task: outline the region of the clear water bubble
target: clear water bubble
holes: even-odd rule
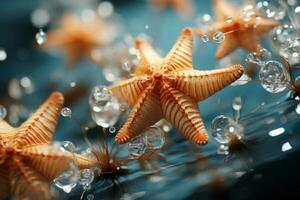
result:
[[[134,138],[129,142],[127,144],[127,148],[131,157],[137,158],[141,156],[145,153],[146,149],[146,145],[145,145],[143,137],[139,136],[138,136]]]
[[[117,121],[119,117],[120,113],[120,105],[117,100],[113,97],[111,95],[109,90],[104,86],[98,86],[93,89],[91,96],[90,94],[89,102],[91,110],[91,114],[93,119],[96,123],[96,124],[105,128],[108,128],[109,126],[113,126]]]
[[[6,60],[7,56],[7,55],[6,51],[2,48],[0,48],[0,61],[2,61]]]
[[[201,38],[201,40],[205,43],[209,41],[209,37],[206,35],[202,35]]]
[[[273,60],[270,61],[266,62],[267,63],[263,66],[262,66],[259,72],[259,77],[262,87],[267,91],[271,93],[278,93],[284,91],[290,83],[291,79],[289,74],[285,67],[280,62]]]
[[[232,16],[228,16],[226,19],[227,24],[228,23],[232,23],[233,19],[233,17]]]
[[[113,126],[114,127],[109,127],[109,132],[111,133],[115,133],[116,132],[116,128]]]
[[[198,16],[195,21],[196,26],[201,28],[202,30],[206,32],[207,31],[212,27],[213,20],[212,19],[211,15],[210,15],[206,13],[205,14]]]
[[[79,184],[82,185],[84,189],[87,189],[93,181],[94,179],[94,170],[92,169],[84,169],[80,171],[80,175]]]
[[[53,180],[53,182],[55,185],[57,187],[61,189],[66,193],[70,193],[77,185],[77,183],[80,177],[80,172],[78,168],[75,165],[71,164],[70,168],[63,172],[63,173]]]
[[[0,105],[0,119],[4,119],[7,115],[7,111],[6,108],[2,105]]]
[[[142,133],[142,136],[145,144],[147,148],[148,149],[152,150],[153,149],[161,149],[163,146],[165,142],[165,135],[162,129],[156,126],[152,126],[148,128]]]
[[[62,141],[64,142],[60,142],[60,146],[59,149],[64,152],[68,152],[75,153],[76,151],[76,147],[72,142],[68,141]]]
[[[66,107],[64,107],[63,109],[62,107],[61,114],[63,117],[71,117],[72,115],[72,110],[70,108]]]
[[[245,60],[247,62],[255,64],[262,66],[263,65],[268,61],[270,60],[272,56],[271,52],[270,52],[266,49],[263,48],[258,51],[260,52],[252,52],[248,54]]]
[[[212,135],[213,137],[218,143],[226,145],[229,144],[230,140],[230,136],[234,135],[239,139],[241,139],[243,136],[244,129],[242,125],[239,124],[235,121],[234,120],[223,115],[220,115],[213,119],[211,126],[212,130]]]
[[[225,39],[225,34],[221,32],[216,32],[214,33],[212,38],[214,42],[218,43],[222,43]]]
[[[241,110],[242,108],[242,98],[240,97],[235,97],[232,104],[232,108],[235,110]]]
[[[47,39],[47,38],[46,34],[41,28],[36,35],[35,37],[36,39],[37,44],[41,45],[45,43]]]

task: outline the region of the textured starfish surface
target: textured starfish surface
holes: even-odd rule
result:
[[[160,57],[152,47],[144,41],[140,40],[136,40],[136,46],[139,51],[141,57],[135,72],[136,76],[122,83],[110,87],[111,92],[119,99],[127,101],[133,108],[126,123],[120,130],[116,136],[115,141],[118,143],[124,143],[139,134],[146,128],[163,118],[167,120],[177,128],[188,139],[198,144],[204,144],[208,142],[208,136],[197,105],[197,101],[203,100],[215,93],[239,78],[243,72],[242,66],[236,65],[226,69],[203,71],[194,70],[192,63],[192,48],[193,38],[191,28],[186,28],[181,34],[179,38],[169,53],[165,58]]]
[[[171,6],[177,13],[181,15],[186,16],[191,14],[193,10],[193,4],[191,0],[152,0],[151,3],[156,7],[160,9],[165,9],[166,7]]]
[[[79,168],[85,168],[93,165],[93,161],[79,155],[60,151],[58,147],[49,144],[50,142],[58,120],[63,102],[63,96],[59,93],[55,91],[48,99],[33,115],[18,128],[13,128],[3,120],[0,121],[0,199],[4,199],[8,197],[13,196],[19,199],[51,199],[49,182],[65,170],[68,169],[71,161],[77,163]]]
[[[260,38],[265,34],[275,27],[279,25],[279,22],[266,18],[259,13],[255,9],[254,11],[255,6],[250,2],[242,6],[242,10],[238,5],[230,4],[224,0],[213,0],[214,8],[214,13],[216,21],[211,29],[206,33],[211,39],[213,33],[218,32],[225,33],[226,38],[220,45],[216,54],[216,58],[220,59],[226,56],[238,48],[243,48],[251,52],[258,52],[261,48],[259,42]],[[195,32],[202,36],[205,34],[201,29],[197,28],[196,27]]]
[[[110,42],[107,36],[105,25],[99,16],[96,16],[90,19],[86,19],[70,14],[66,14],[62,16],[62,17],[58,27],[54,30],[50,30],[47,34],[47,40],[42,47],[47,49],[54,48],[63,49],[67,57],[67,63],[69,67],[73,67],[81,58],[86,57],[92,60],[92,52],[96,47],[104,45]]]

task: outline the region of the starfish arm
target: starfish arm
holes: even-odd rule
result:
[[[179,38],[167,56],[166,59],[167,66],[169,70],[187,69],[191,69],[193,65],[192,62],[192,48],[193,42],[192,29],[188,28],[185,28],[182,32]]]
[[[52,199],[51,197],[49,184],[44,178],[44,177],[32,168],[27,165],[20,160],[19,159],[15,159],[13,160],[13,164],[11,167],[9,171],[10,187],[12,195],[18,199]]]
[[[258,51],[262,48],[261,47],[259,43],[259,36],[256,31],[257,30],[253,29],[248,31],[243,31],[240,35],[239,37],[244,39],[242,41],[241,39],[240,47],[241,47],[249,51],[250,52],[260,52]]]
[[[261,18],[259,22],[256,26],[256,31],[259,36],[262,36],[277,26],[281,25],[280,24],[280,23],[274,20],[269,19],[265,18]]]
[[[146,88],[148,84],[148,80],[145,77],[141,76],[136,76],[138,77],[134,77],[126,81],[116,85],[112,86],[109,87],[109,89],[115,97],[122,101],[125,101],[131,105],[134,105],[140,96],[140,95],[145,88]]]
[[[238,79],[243,73],[243,67],[239,65],[235,65],[229,68],[214,70],[207,71],[187,70],[181,70],[175,72],[175,77],[174,88],[188,95],[194,99],[198,101],[202,100],[207,98],[228,85]]]
[[[74,162],[81,169],[82,169],[94,166],[95,161],[80,155],[74,153],[68,152],[62,152],[57,148],[47,145],[42,146],[30,147],[23,149],[21,155],[26,159],[27,163],[47,179],[47,181],[51,181],[60,174],[64,171],[69,168],[71,163]]]
[[[208,136],[206,132],[204,124],[201,118],[197,104],[195,100],[189,97],[180,91],[172,88],[168,85],[164,85],[161,90],[161,95],[160,97],[163,115],[166,119],[170,122],[188,139],[197,144],[206,144],[208,140]]]
[[[236,9],[235,11],[234,6],[223,0],[213,0],[214,14],[215,17],[217,21],[224,21],[230,16],[232,17],[236,15]]]
[[[136,42],[136,47],[139,51],[140,59],[138,64],[135,70],[135,74],[138,75],[144,75],[147,71],[151,65],[159,63],[163,60],[162,59],[149,43],[143,40],[139,39],[137,39]]]
[[[62,47],[68,43],[67,34],[64,30],[52,30],[47,33],[47,39],[45,43],[41,46],[43,49],[47,49],[58,48]]]
[[[0,192],[0,199],[5,199],[10,196],[9,182],[8,179],[7,168],[4,168],[4,166],[0,166],[0,189],[1,187]]]
[[[156,92],[155,84],[152,84],[143,92],[133,108],[128,118],[128,120],[120,130],[116,136],[115,139],[116,143],[124,143],[141,133],[147,127],[152,125],[158,121],[162,118],[161,110],[159,100],[159,98]]]
[[[239,43],[238,45],[236,38],[236,34],[233,32],[231,33],[227,33],[226,36],[225,40],[220,44],[218,49],[216,53],[216,58],[219,59],[220,59],[226,56],[231,53],[239,47]]]
[[[48,98],[42,106],[26,121],[22,124],[18,130],[18,132],[16,140],[17,144],[23,147],[36,145],[43,144],[48,144],[51,140],[55,130],[56,126],[64,100],[62,94],[58,92],[53,92]]]
[[[0,119],[0,134],[6,134],[10,132],[12,132],[16,129],[12,127],[4,120]]]

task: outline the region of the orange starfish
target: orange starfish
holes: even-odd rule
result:
[[[236,11],[242,9],[237,8],[237,5],[233,5],[223,0],[214,0],[214,10],[216,21],[213,27],[207,34],[210,38],[216,32],[220,32],[225,33],[226,37],[224,41],[220,45],[218,50],[216,54],[216,58],[220,59],[226,56],[238,48],[243,48],[251,52],[258,52],[261,48],[259,41],[261,37],[275,27],[279,25],[279,22],[263,17],[261,14],[254,10],[254,6],[251,4],[247,4],[241,7],[243,8],[241,12]],[[203,36],[205,34],[198,28],[194,29],[199,35]]]
[[[203,100],[212,95],[239,78],[243,72],[242,66],[238,65],[225,69],[206,71],[193,70],[192,59],[192,48],[193,38],[191,28],[185,28],[181,35],[169,53],[165,58],[160,57],[152,47],[147,42],[140,40],[136,40],[136,46],[140,53],[141,58],[135,72],[136,76],[120,84],[110,87],[111,92],[119,99],[127,101],[133,108],[126,123],[120,130],[115,139],[116,143],[124,143],[141,133],[144,129],[163,118],[167,120],[177,128],[188,139],[198,144],[204,144],[208,142],[208,136],[197,105],[197,101]]]
[[[47,33],[47,40],[43,46],[43,48],[49,49],[50,48],[61,48],[65,51],[67,58],[67,64],[71,67],[75,65],[81,58],[86,57],[92,60],[92,51],[97,47],[107,44],[111,41],[107,36],[107,32],[104,23],[99,16],[94,16],[90,19],[83,19],[77,16],[70,14],[64,14],[57,29],[51,30]]]
[[[78,164],[79,168],[85,168],[92,165],[92,161],[82,156],[66,152],[62,152],[49,144],[52,138],[52,135],[55,129],[63,102],[63,98],[61,94],[56,92],[52,94],[44,104],[25,122],[18,128],[14,128],[4,121],[0,119],[0,199],[4,199],[10,196],[13,196],[19,199],[50,199],[49,182],[69,167],[70,162],[74,160]]]
[[[191,0],[152,0],[151,3],[156,7],[160,9],[164,9],[168,6],[169,6],[173,7],[176,11],[178,13],[183,16],[186,16],[191,14],[193,10],[193,4]]]

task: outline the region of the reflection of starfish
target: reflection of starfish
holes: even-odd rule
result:
[[[262,16],[258,13],[253,11],[253,8],[251,4],[247,4],[243,9],[242,13],[238,12],[236,8],[232,5],[228,3],[223,0],[214,0],[214,11],[216,19],[215,24],[212,29],[208,34],[210,38],[214,32],[222,32],[226,34],[225,40],[221,43],[219,48],[216,54],[216,58],[220,59],[224,57],[232,52],[238,48],[243,48],[251,52],[258,52],[260,48],[259,39],[266,33],[280,24],[276,21],[268,19]],[[196,31],[200,36],[204,34],[201,30],[197,28]],[[232,18],[229,20],[227,19]]]
[[[61,48],[65,51],[67,58],[67,63],[69,66],[73,66],[83,57],[87,57],[91,59],[92,50],[99,46],[106,44],[109,42],[105,34],[106,30],[102,21],[99,16],[95,16],[91,19],[84,20],[74,15],[69,14],[65,14],[62,18],[59,26],[57,29],[49,31],[47,34],[47,40],[43,47],[48,49],[49,48]]]
[[[80,168],[84,168],[89,166],[93,163],[88,159],[82,156],[75,154],[62,152],[50,145],[49,144],[52,138],[52,135],[55,129],[63,102],[63,96],[59,93],[53,93],[45,103],[25,122],[18,128],[14,128],[1,119],[0,122],[0,199],[4,199],[10,196],[14,196],[20,199],[50,199],[49,184],[48,182],[68,168],[71,160],[75,160]]]
[[[118,85],[110,87],[113,95],[122,100],[126,100],[129,104],[134,105],[133,109],[126,124],[122,128],[117,135],[115,139],[117,143],[123,143],[139,134],[147,127],[157,122],[162,118],[165,118],[184,134],[186,138],[198,144],[204,144],[208,142],[208,137],[198,109],[197,102],[205,99],[239,78],[243,72],[243,68],[239,65],[226,69],[207,71],[200,71],[192,69],[192,43],[193,41],[191,29],[186,28],[182,33],[178,40],[166,58],[161,58],[149,44],[141,40],[136,40],[136,45],[140,52],[141,59],[135,73],[137,76],[129,80]]]
[[[168,6],[169,6],[173,7],[176,11],[178,13],[184,16],[191,14],[193,9],[192,1],[190,0],[152,0],[151,2],[154,6],[159,8],[160,9],[164,9]]]

